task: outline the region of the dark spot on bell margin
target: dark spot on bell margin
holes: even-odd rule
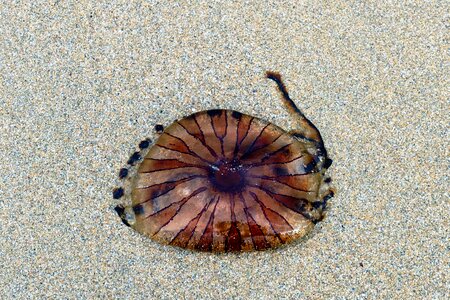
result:
[[[330,191],[329,194],[328,193],[325,197],[324,195],[323,202],[325,203],[330,199],[333,197],[334,197],[334,192],[332,191]]]
[[[327,178],[325,178],[324,181],[325,183],[329,183],[333,180],[329,177]]]
[[[139,145],[140,150],[141,149],[145,149],[149,147],[151,141],[147,139],[142,141],[141,141]]]
[[[213,109],[215,110],[208,110],[207,113],[210,117],[218,116],[221,115],[223,110],[217,109]]]
[[[128,174],[128,172],[129,172],[127,168],[121,168],[119,172],[119,178],[121,179],[125,178]]]
[[[313,208],[317,209],[318,208],[323,207],[321,208],[325,209],[327,205],[327,201],[333,197],[335,192],[331,191],[321,199],[323,200],[321,201],[317,201],[312,203]]]
[[[312,171],[316,167],[316,163],[314,160],[309,163],[310,164],[304,165],[304,169],[305,173],[308,173]]]
[[[322,221],[323,221],[324,217],[325,219],[325,214],[323,214],[317,218],[310,220],[314,223],[312,224],[316,224]]]
[[[135,213],[137,215],[143,214],[144,212],[144,207],[141,205],[139,204],[133,207],[134,214]]]
[[[156,124],[154,128],[157,133],[162,133],[164,129],[163,125],[159,124]]]
[[[330,191],[329,194],[325,195],[322,200],[323,201],[317,201],[312,203],[313,208],[316,209],[320,208],[321,206],[324,209],[326,209],[327,205],[327,201],[333,197],[334,196],[334,192],[332,191]]]
[[[242,115],[241,113],[236,111],[232,111],[232,117],[238,120],[240,120],[242,116]]]
[[[332,162],[332,159],[326,158],[326,159],[323,166],[325,168],[329,168],[332,164],[333,160]]]
[[[123,188],[119,187],[121,188],[115,188],[113,191],[113,197],[114,199],[118,199],[120,198],[124,195],[124,191]]]
[[[317,209],[324,205],[325,204],[321,201],[315,201],[317,202],[312,202],[312,205],[314,209]]]
[[[134,152],[130,158],[127,162],[129,165],[134,165],[134,163],[141,159],[141,156],[139,152]]]
[[[290,174],[286,168],[282,167],[274,167],[274,171],[277,176],[283,176],[290,175]]]
[[[184,120],[189,121],[194,121],[195,119],[194,115],[196,114],[192,114],[184,118]]]
[[[116,206],[114,209],[121,219],[122,221],[125,225],[130,227],[131,226],[126,220],[124,217],[124,213],[125,209],[121,206],[119,205],[120,206]]]
[[[119,216],[122,216],[124,213],[124,208],[121,206],[119,205],[114,208],[114,209]]]

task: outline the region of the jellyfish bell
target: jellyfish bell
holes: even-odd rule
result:
[[[128,189],[131,203],[117,206],[116,211],[125,223],[137,231],[161,243],[194,250],[218,252],[264,250],[288,243],[307,234],[324,216],[328,201],[334,194],[329,185],[331,180],[324,174],[331,163],[318,130],[303,114],[290,98],[279,74],[267,71],[267,78],[274,80],[282,94],[283,102],[298,120],[299,126],[293,131],[287,132],[275,125],[255,117],[232,110],[209,110],[196,113],[176,121],[166,128],[157,127],[161,134],[154,144],[140,143],[141,153],[133,153],[130,166],[137,164],[136,171],[132,174],[122,168],[119,175],[130,182]],[[114,198],[120,198],[127,193],[120,187],[114,191]]]

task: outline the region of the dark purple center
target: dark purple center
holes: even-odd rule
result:
[[[209,178],[212,183],[214,187],[221,191],[228,192],[237,192],[241,190],[244,185],[245,169],[236,159],[232,161],[221,161],[211,166]]]

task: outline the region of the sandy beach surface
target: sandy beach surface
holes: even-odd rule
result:
[[[314,1],[173,1],[3,1],[0,5],[0,286],[2,299],[407,299],[450,299],[449,196],[449,5],[444,1],[368,1],[336,1],[328,4]],[[142,138],[156,138],[153,127],[157,123],[168,125],[175,119],[203,109],[226,108],[264,118],[288,130],[295,125],[282,105],[274,83],[264,78],[265,70],[280,71],[294,100],[321,132],[333,163],[330,171],[337,192],[327,216],[305,239],[276,250],[238,254],[197,253],[160,245],[124,226],[113,210],[116,203],[111,197],[119,171]]]

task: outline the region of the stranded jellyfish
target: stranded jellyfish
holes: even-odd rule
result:
[[[288,132],[273,124],[255,117],[232,110],[217,109],[198,112],[176,121],[165,129],[159,124],[154,129],[161,134],[152,147],[149,139],[139,144],[140,151],[134,153],[128,161],[129,167],[120,170],[119,177],[124,180],[124,186],[114,190],[113,195],[116,200],[124,196],[129,201],[115,208],[124,223],[139,232],[161,243],[189,249],[214,252],[264,250],[288,243],[307,234],[324,216],[328,200],[334,195],[329,185],[331,179],[324,174],[331,163],[318,130],[296,106],[289,96],[279,74],[267,71],[266,77],[275,82],[282,95],[283,102],[298,121],[298,128]]]

